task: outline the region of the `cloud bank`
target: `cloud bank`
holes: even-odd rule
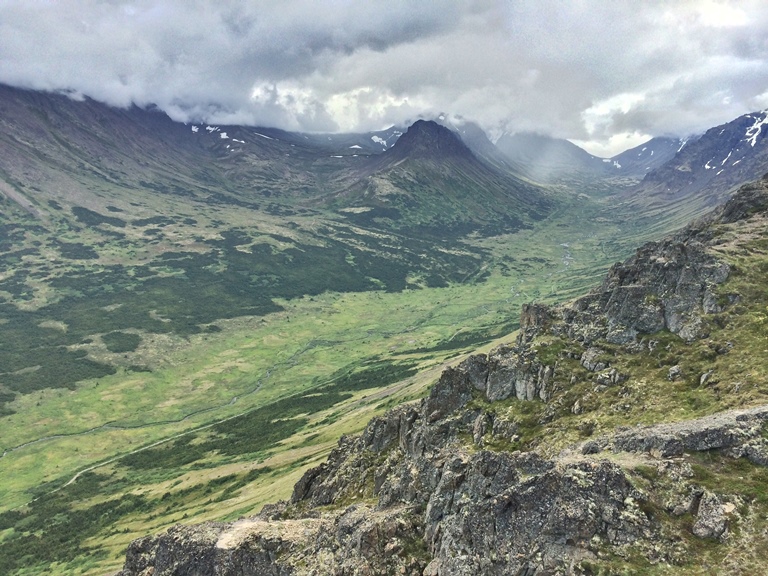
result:
[[[444,0],[440,2],[327,0],[283,0],[274,3],[225,0],[6,0],[0,3],[0,82],[32,89],[63,90],[118,106],[155,104],[178,120],[263,125],[303,131],[360,131],[377,129],[444,112],[478,121],[489,133],[533,131],[573,140],[598,155],[609,156],[655,135],[688,135],[768,106],[768,4],[762,0],[718,1],[710,0],[666,1]]]

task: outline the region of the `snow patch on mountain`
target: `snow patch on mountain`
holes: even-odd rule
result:
[[[758,136],[761,134],[762,126],[768,125],[768,110],[764,110],[762,113],[762,117],[755,117],[755,123],[746,131],[745,136],[746,141],[749,142],[752,147],[754,147],[757,141]],[[752,118],[752,116],[748,116],[748,118]]]

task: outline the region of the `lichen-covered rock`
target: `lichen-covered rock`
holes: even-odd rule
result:
[[[625,262],[613,265],[601,286],[562,310],[563,323],[556,325],[555,330],[570,337],[588,344],[600,339],[619,344],[634,342],[638,335],[654,333],[666,329],[686,340],[691,340],[705,336],[701,315],[718,311],[713,288],[726,280],[730,270],[729,265],[710,254],[696,231],[688,230],[669,239],[647,244],[638,250],[634,256]]]
[[[219,524],[210,523],[196,526],[175,526],[162,535],[153,538],[147,537],[134,541],[128,548],[124,568],[117,576],[211,576],[215,575],[228,576],[288,576],[292,570],[276,561],[279,554],[283,552],[284,541],[276,536],[265,536],[249,530],[247,534],[236,524]]]
[[[727,530],[727,522],[720,499],[713,493],[706,491],[701,498],[692,531],[695,535],[701,538],[721,538]]]
[[[483,452],[469,457],[457,457],[446,464],[440,481],[430,500],[426,515],[426,537],[434,558],[432,570],[445,575],[516,574],[531,568],[544,573],[563,568],[573,561],[593,556],[592,543],[595,539],[618,546],[632,543],[651,534],[650,522],[635,501],[642,496],[632,487],[621,468],[606,462],[552,466],[528,477],[521,474],[513,456]]]
[[[582,449],[594,454],[606,448],[616,452],[646,452],[662,458],[678,456],[686,452],[702,452],[714,450],[725,450],[737,456],[742,455],[759,459],[764,443],[763,432],[765,424],[768,420],[768,406],[760,406],[755,408],[731,410],[692,420],[631,428],[612,435],[594,439],[587,442]]]
[[[125,566],[118,576],[317,576],[356,574],[381,575],[389,574],[420,575],[426,565],[425,554],[416,554],[423,530],[418,515],[408,508],[396,507],[383,511],[375,511],[365,506],[351,506],[341,513],[327,514],[321,517],[295,520],[267,521],[259,517],[244,519],[233,523],[175,527],[160,536],[136,540],[128,549]]]

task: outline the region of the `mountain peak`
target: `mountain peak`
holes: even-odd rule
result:
[[[424,158],[452,156],[473,156],[469,149],[453,131],[431,120],[418,120],[408,128],[407,132],[401,136],[392,148],[392,152],[412,158]]]

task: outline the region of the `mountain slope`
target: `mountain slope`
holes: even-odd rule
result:
[[[295,486],[291,501],[267,507],[257,516],[226,523],[174,527],[163,535],[136,540],[129,549],[121,576],[155,573],[175,573],[226,574],[394,573],[444,575],[563,573],[700,574],[702,565],[718,573],[765,572],[768,564],[763,545],[768,505],[766,498],[768,447],[764,432],[768,414],[763,325],[768,211],[768,180],[746,186],[720,210],[674,236],[641,248],[634,257],[614,267],[602,285],[572,304],[553,308],[531,305],[523,310],[517,342],[470,358],[444,371],[428,396],[418,404],[404,405],[371,422],[360,437],[343,437],[327,462],[307,472]]]
[[[538,207],[539,189],[518,201],[519,181],[494,169],[459,145],[438,135],[438,151],[415,147],[401,157],[338,157],[337,150],[276,130],[238,126],[182,125],[152,110],[118,110],[60,95],[10,90],[5,96],[0,158],[10,198],[0,194],[0,410],[3,428],[0,462],[0,574],[43,572],[101,574],[117,567],[122,550],[133,537],[187,518],[222,518],[219,506],[226,501],[227,515],[274,497],[274,489],[282,491],[343,432],[359,431],[364,420],[402,398],[412,399],[425,384],[414,372],[435,370],[445,359],[514,330],[519,303],[536,294],[552,299],[578,289],[626,248],[583,229],[572,214],[587,218],[600,208],[586,199],[566,196],[554,221],[535,221],[526,201]],[[445,211],[458,216],[462,225],[409,230],[393,220],[364,220],[365,213],[340,202],[338,210],[328,210],[318,200],[339,182],[347,185],[378,169],[385,179],[403,167],[416,182],[406,191],[416,197],[438,191],[451,201]],[[509,215],[532,227],[519,234],[503,220]],[[465,233],[479,231],[504,234],[500,239]],[[446,178],[446,188],[429,188],[440,177]],[[498,205],[492,215],[486,205],[490,196]],[[482,201],[486,217],[471,213]],[[612,240],[612,226],[599,230]],[[404,214],[420,216],[406,204]]]
[[[639,178],[643,178],[648,172],[659,168],[672,159],[675,155],[688,141],[693,142],[693,138],[685,140],[668,137],[658,137],[612,157],[610,161],[620,174]]]
[[[695,140],[686,142],[673,158],[658,168],[649,172],[638,186],[626,194],[631,202],[661,205],[684,200],[703,205],[713,206],[725,199],[729,191],[745,182],[762,176],[768,169],[768,110],[742,116],[728,123],[712,128]]]
[[[328,205],[341,209],[355,209],[357,219],[383,218],[399,229],[427,235],[465,234],[476,230],[489,234],[515,231],[545,217],[555,204],[544,190],[478,159],[454,132],[432,121],[418,120],[385,153],[369,159],[358,169],[353,181],[342,190],[327,197]]]
[[[496,141],[496,146],[506,157],[517,165],[522,167],[530,178],[538,182],[555,182],[564,177],[570,178],[581,175],[604,176],[613,174],[613,164],[604,162],[601,158],[592,155],[569,141],[532,133],[523,133],[509,134],[505,133]]]
[[[331,292],[400,291],[421,286],[441,286],[474,278],[484,266],[483,250],[462,243],[463,230],[444,230],[439,242],[402,236],[379,226],[372,232],[355,215],[328,211],[312,203],[332,182],[360,169],[367,158],[337,158],[327,149],[295,135],[249,127],[183,125],[154,110],[114,109],[90,100],[76,101],[65,96],[0,87],[0,246],[0,330],[6,343],[0,350],[0,413],[5,413],[9,404],[35,391],[76,387],[77,383],[126,370],[148,370],[151,363],[133,351],[144,350],[161,335],[183,338],[215,329],[211,324],[219,320],[272,314],[285,309],[276,301]]]
[[[471,121],[464,120],[460,121],[452,121],[441,115],[442,120],[438,119],[437,122],[458,134],[462,140],[477,158],[505,172],[509,172],[519,177],[525,173],[523,167],[517,164],[503,153],[489,138],[485,131],[477,124]]]
[[[312,154],[275,138],[267,139],[259,135],[257,130],[235,127],[189,126],[173,121],[161,112],[136,108],[115,109],[91,100],[75,101],[64,95],[35,92],[0,86],[0,105],[3,111],[0,132],[3,154],[0,160],[0,177],[44,212],[51,212],[46,200],[53,200],[64,206],[80,204],[91,209],[104,209],[109,200],[105,196],[110,187],[122,191],[139,190],[162,194],[171,200],[182,196],[203,203],[236,203],[255,204],[265,192],[274,195],[299,183],[314,182],[307,175],[305,162],[315,160]],[[294,162],[285,162],[288,154],[293,154]]]

